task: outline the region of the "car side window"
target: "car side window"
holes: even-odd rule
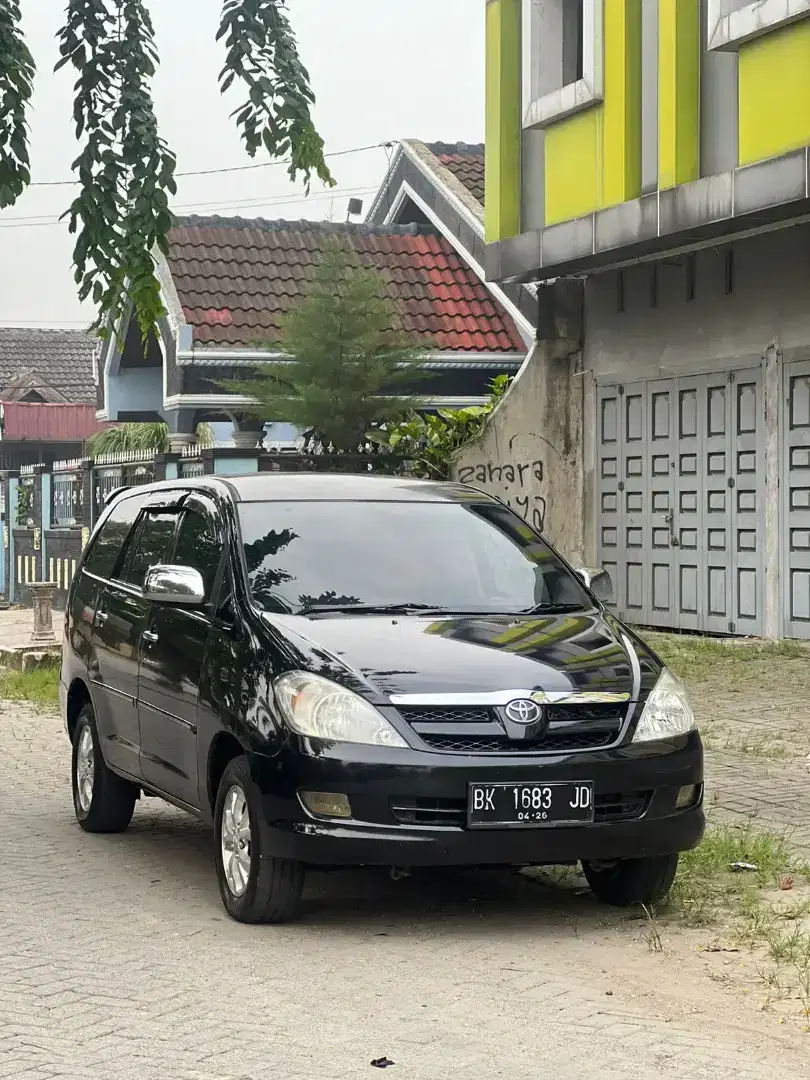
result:
[[[193,509],[187,511],[182,515],[178,537],[172,561],[177,564],[191,567],[199,571],[203,578],[206,601],[210,599],[212,590],[215,583],[223,547],[213,520],[201,510]]]
[[[94,540],[83,566],[84,570],[101,578],[107,579],[111,578],[138,516],[147,499],[146,495],[121,499],[112,510]]]
[[[166,562],[171,546],[178,520],[177,512],[153,512],[147,511],[143,517],[120,576],[122,580],[139,588],[143,587],[146,573],[151,566]]]

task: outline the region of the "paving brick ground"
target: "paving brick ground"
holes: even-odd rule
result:
[[[74,823],[68,784],[68,745],[54,713],[0,702],[0,1077],[117,1080],[344,1080],[378,1075],[369,1061],[385,1055],[394,1060],[392,1080],[537,1080],[646,1080],[650,1077],[773,1080],[810,1076],[809,1038],[760,1022],[756,1013],[738,1014],[708,986],[676,988],[680,974],[667,958],[647,953],[636,931],[610,929],[591,897],[569,894],[562,900],[515,875],[469,875],[399,883],[364,874],[314,875],[307,890],[302,922],[279,928],[248,928],[229,921],[221,909],[213,874],[211,837],[196,822],[152,800],[140,803],[131,830],[118,837],[88,837]],[[617,974],[618,958],[632,953],[655,977],[645,993]],[[731,798],[734,762],[712,764],[723,801]]]

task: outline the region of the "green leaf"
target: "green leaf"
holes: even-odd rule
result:
[[[323,142],[312,124],[311,108],[315,101],[308,74],[299,57],[297,43],[288,18],[286,0],[225,0],[217,39],[225,42],[225,64],[219,76],[220,89],[224,93],[238,80],[247,88],[248,100],[234,112],[247,153],[253,157],[263,144],[272,157],[280,157],[291,147],[289,174],[293,181],[302,173],[307,192],[314,176],[328,186],[333,186],[335,182],[326,163]]]
[[[18,0],[0,0],[0,209],[14,204],[30,182],[28,143],[27,110],[31,99],[35,69],[34,61],[22,35],[20,6]]]

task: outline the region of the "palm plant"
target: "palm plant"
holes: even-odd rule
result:
[[[87,450],[91,457],[98,457],[105,454],[119,453],[123,454],[144,451],[167,452],[170,448],[168,426],[162,422],[152,423],[125,423],[108,427],[94,435],[87,441]],[[214,440],[213,431],[209,424],[201,422],[196,431],[197,444],[202,447],[211,446]]]

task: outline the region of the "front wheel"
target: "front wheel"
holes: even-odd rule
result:
[[[232,760],[226,768],[218,790],[215,811],[216,845],[216,870],[222,901],[229,915],[238,921],[246,923],[281,923],[291,920],[297,913],[304,881],[304,866],[298,862],[269,855],[269,829],[251,776],[247,759],[241,756]]]
[[[663,900],[670,891],[678,868],[679,857],[678,853],[666,856],[622,860],[612,863],[583,863],[583,871],[592,891],[600,902],[613,906],[626,907],[638,904],[651,905]]]

